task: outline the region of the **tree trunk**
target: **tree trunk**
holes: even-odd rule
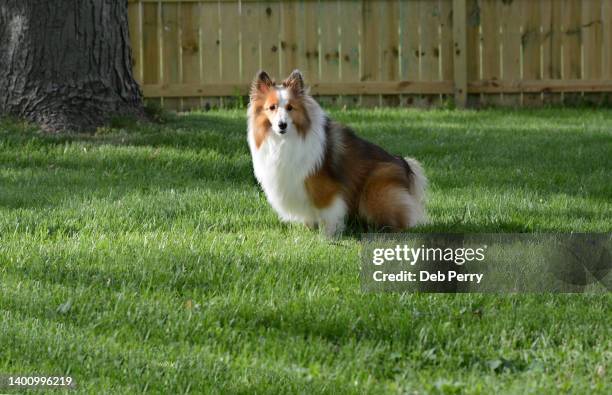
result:
[[[142,92],[133,77],[126,0],[0,0],[0,113],[26,119],[39,124],[47,131],[88,131],[106,123],[112,118],[120,116],[143,116]]]

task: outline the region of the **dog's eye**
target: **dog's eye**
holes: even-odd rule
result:
[[[292,111],[293,109],[292,105],[290,104],[286,106],[286,110],[288,111]]]
[[[270,107],[269,105],[269,110],[272,111],[276,110],[276,105],[271,105]]]

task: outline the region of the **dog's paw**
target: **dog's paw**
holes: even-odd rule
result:
[[[330,238],[331,239],[335,239],[339,238],[342,234],[344,230],[344,221],[336,221],[334,222],[324,222],[322,227],[326,237]]]
[[[318,223],[314,221],[305,221],[304,224],[308,229],[312,230],[316,230],[318,227]]]

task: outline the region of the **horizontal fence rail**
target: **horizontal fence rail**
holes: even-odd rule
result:
[[[146,98],[160,100],[164,107],[179,110],[233,104],[247,94],[250,82],[257,70],[262,69],[280,79],[296,68],[302,70],[314,94],[337,104],[379,105],[428,105],[440,103],[453,96],[458,104],[532,105],[588,98],[600,102],[612,91],[612,0],[384,0],[362,1],[340,0],[263,1],[253,0],[128,0],[134,71]]]

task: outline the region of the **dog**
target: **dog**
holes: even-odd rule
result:
[[[338,236],[344,231],[347,216],[356,216],[379,228],[394,231],[399,231],[425,222],[425,192],[427,180],[421,165],[414,159],[391,155],[382,148],[359,137],[349,128],[331,120],[309,93],[299,70],[295,70],[281,84],[276,84],[265,71],[258,72],[252,83],[247,113],[248,121],[248,143],[252,157],[255,176],[263,189],[268,201],[283,221],[300,222],[313,229],[320,226],[329,237]]]

